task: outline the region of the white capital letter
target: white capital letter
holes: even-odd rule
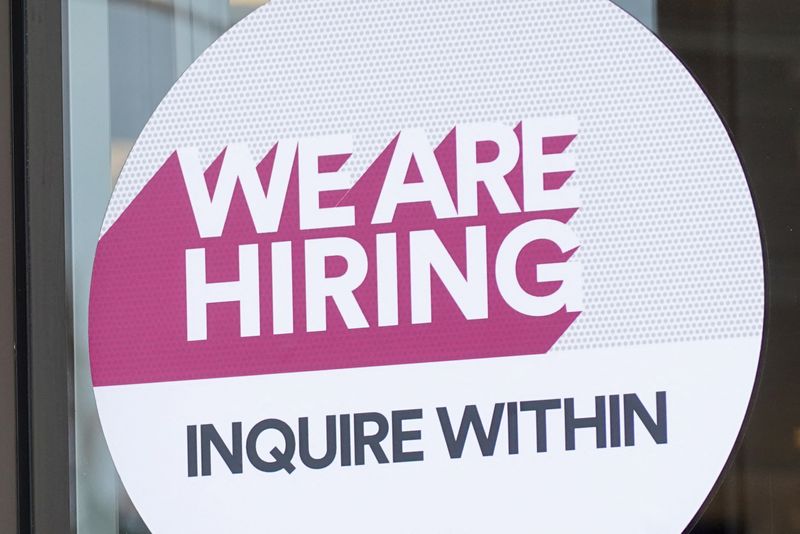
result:
[[[548,296],[538,296],[527,293],[521,285],[517,277],[517,262],[520,253],[528,244],[538,240],[550,241],[556,244],[562,252],[567,252],[579,246],[578,238],[568,225],[554,220],[545,219],[530,221],[522,224],[507,235],[500,247],[496,260],[496,279],[499,291],[508,305],[524,315],[542,317],[554,314],[565,307],[568,312],[581,311],[583,307],[581,291],[581,265],[577,262],[535,265],[538,282],[563,282],[558,290]]]
[[[355,219],[353,206],[320,208],[319,193],[326,191],[346,190],[352,185],[350,175],[342,170],[323,173],[319,172],[319,161],[321,157],[346,155],[352,153],[352,138],[346,135],[302,139],[298,144],[299,198],[300,226],[302,230],[353,226]]]
[[[307,332],[325,331],[327,327],[326,300],[330,296],[338,308],[347,327],[351,329],[368,327],[367,321],[353,293],[363,282],[366,276],[368,267],[368,258],[362,246],[355,240],[343,237],[308,239],[305,244],[306,306]],[[341,276],[329,278],[326,275],[326,257],[341,256],[346,262],[347,266],[345,271]]]
[[[243,145],[232,144],[226,148],[212,200],[196,148],[178,149],[178,156],[189,198],[199,233],[202,238],[221,237],[227,219],[236,183],[240,182],[248,208],[256,230],[259,234],[277,231],[282,212],[297,143],[290,141],[281,141],[277,146],[267,195],[265,195],[255,164],[247,147]]]
[[[488,318],[487,266],[486,251],[486,228],[482,226],[466,228],[466,276],[462,275],[459,269],[434,230],[416,231],[410,233],[410,265],[412,324],[431,323],[431,270],[435,271],[467,320]]]
[[[392,222],[397,206],[404,203],[430,202],[437,219],[456,217],[456,210],[437,161],[424,131],[417,129],[408,129],[399,134],[372,220],[373,225]],[[413,157],[416,162],[422,182],[404,183]]]
[[[520,151],[518,140],[512,128],[494,124],[479,124],[475,125],[459,125],[456,129],[456,141],[458,197],[458,216],[473,216],[478,214],[478,183],[483,182],[500,213],[510,213],[519,212],[520,208],[504,177],[516,167]],[[497,156],[493,161],[478,162],[477,146],[481,142],[490,142],[496,145],[499,151]]]
[[[189,249],[185,251],[186,266],[187,341],[207,340],[207,305],[212,303],[231,302],[239,302],[240,318],[240,337],[251,337],[260,335],[260,308],[258,244],[239,245],[239,281],[212,283],[206,282],[206,259],[205,248]]]
[[[378,326],[398,326],[398,286],[397,263],[397,243],[396,234],[392,233],[376,234],[376,269],[378,312]]]
[[[576,167],[576,161],[574,155],[567,153],[544,154],[543,145],[545,139],[578,134],[578,120],[573,117],[562,117],[560,118],[526,120],[522,122],[522,133],[524,208],[525,212],[543,211],[575,208],[579,207],[579,191],[575,187],[546,190],[544,184],[544,177],[546,173],[574,171]]]
[[[292,333],[294,325],[292,255],[292,242],[273,242],[271,246],[272,260],[272,297],[273,331],[275,335]]]

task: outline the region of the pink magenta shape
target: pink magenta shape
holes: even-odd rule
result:
[[[394,147],[393,141],[344,197],[340,193],[338,204],[355,206],[356,226],[348,228],[300,231],[298,219],[296,160],[278,233],[257,235],[238,183],[222,237],[204,240],[199,236],[176,153],[171,156],[98,243],[90,296],[89,337],[93,385],[103,386],[325,370],[522,355],[545,354],[578,316],[563,309],[548,317],[526,317],[507,305],[498,291],[493,269],[499,245],[510,230],[531,219],[548,218],[568,222],[575,210],[500,215],[486,189],[479,189],[479,216],[437,221],[428,203],[401,205],[392,224],[372,225],[370,221]],[[466,227],[486,225],[487,239],[489,318],[467,321],[434,272],[432,276],[432,323],[411,325],[409,291],[408,232],[434,229],[464,273]],[[306,333],[303,240],[334,236],[352,237],[364,247],[371,262],[367,278],[354,293],[371,327],[348,330],[333,302],[327,302],[328,328],[325,332]],[[206,248],[207,282],[238,280],[238,245],[258,243],[261,271],[261,337],[240,338],[238,303],[208,304],[208,340],[188,342],[186,325],[185,250],[193,248]],[[399,326],[377,327],[377,300],[375,262],[375,234],[391,232],[397,233]],[[294,298],[294,334],[272,334],[271,242],[292,241]],[[525,248],[516,267],[522,286],[531,293],[544,295],[556,290],[560,284],[535,281],[536,264],[564,261],[575,251],[562,252],[547,242],[536,242]],[[435,151],[453,198],[456,178],[452,131]],[[518,165],[506,178],[517,200],[521,205],[521,171]],[[273,148],[257,168],[266,190],[275,152]],[[573,138],[555,138],[544,147],[549,151],[563,151]],[[205,174],[213,190],[224,152]],[[320,162],[320,169],[336,169],[344,163],[346,156]],[[497,156],[493,146],[480,147],[482,161]],[[417,168],[412,164],[407,181],[419,180]],[[328,275],[342,268],[333,261]],[[337,204],[322,197],[322,205]],[[556,181],[567,180],[569,172]]]

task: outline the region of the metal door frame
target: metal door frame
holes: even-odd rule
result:
[[[5,506],[0,513],[0,525],[12,527],[4,532],[64,533],[74,531],[73,466],[72,397],[73,354],[67,255],[65,165],[63,49],[63,15],[66,1],[3,0],[3,16],[7,18],[0,31],[10,33],[10,96],[2,100],[3,107],[11,106],[10,124],[0,125],[11,137],[0,149],[6,151],[10,147],[13,181],[13,214],[15,350],[16,407],[1,406],[3,425],[8,422],[10,408],[15,414],[16,513],[13,519]],[[4,360],[0,375],[1,384],[8,384],[10,368]],[[11,225],[0,221],[0,231],[7,231]],[[3,193],[8,191],[8,178],[3,178]]]

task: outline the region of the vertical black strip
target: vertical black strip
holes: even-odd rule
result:
[[[62,51],[62,1],[12,0],[14,144],[14,184],[16,263],[18,390],[20,531],[41,534],[74,532],[72,455],[73,433],[70,425],[72,410],[72,379],[71,318],[67,290],[67,248],[65,218],[64,127]]]
[[[0,516],[0,532],[18,532],[18,526],[17,447],[17,396],[16,377],[14,284],[13,175],[12,85],[11,80],[12,64],[11,8],[9,0],[0,0],[0,429]]]
[[[24,38],[25,30],[23,0],[10,0],[12,68],[11,78],[12,90],[12,151],[14,220],[15,274],[15,306],[17,413],[17,464],[18,528],[20,533],[30,529],[31,522],[30,483],[29,405],[27,333],[27,284],[26,209],[24,181],[25,177],[25,137],[24,133],[25,97],[25,61]]]

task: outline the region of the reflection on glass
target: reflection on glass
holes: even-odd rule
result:
[[[107,203],[115,181],[134,141],[159,102],[180,75],[198,55],[233,24],[265,1],[259,0],[69,0],[68,5],[68,105],[71,220],[73,305],[75,357],[76,521],[78,534],[137,533],[148,532],[118,480],[100,428],[89,378],[87,339],[88,290],[95,246]]]

